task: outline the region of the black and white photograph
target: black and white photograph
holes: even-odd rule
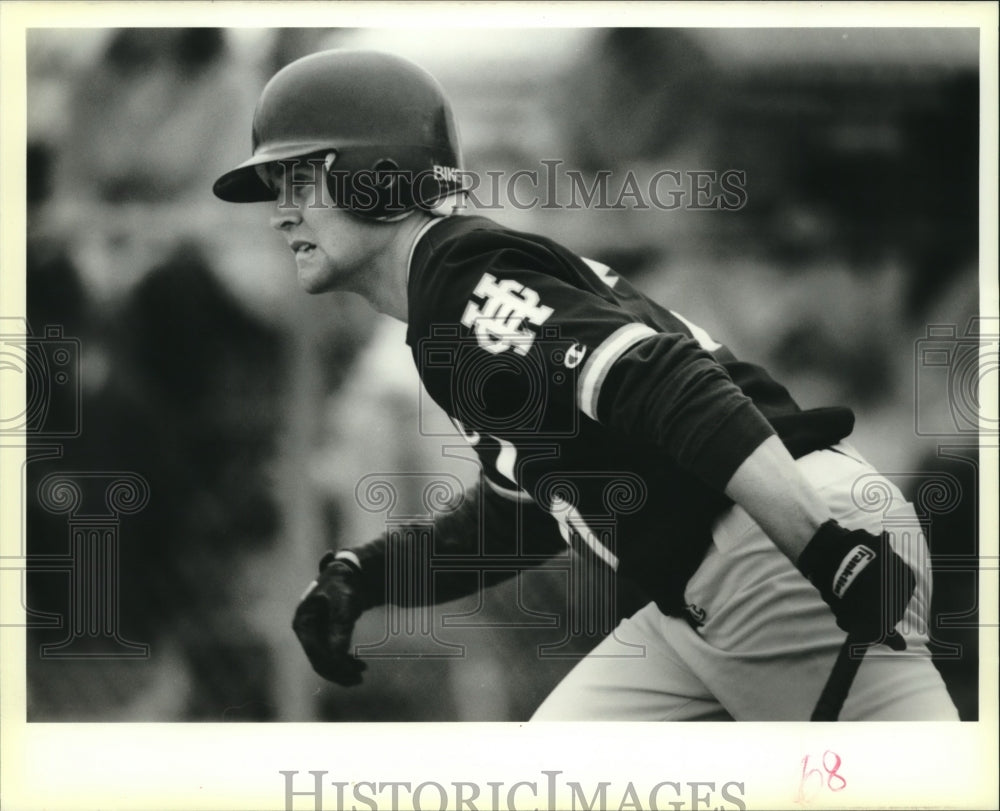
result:
[[[531,809],[996,808],[997,796],[997,390],[1000,348],[997,282],[997,7],[990,4],[858,4],[839,14],[821,4],[2,3],[0,450],[3,809]]]

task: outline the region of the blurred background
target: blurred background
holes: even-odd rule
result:
[[[46,420],[79,406],[80,435],[56,442],[42,429],[30,443],[26,483],[29,721],[523,720],[606,628],[571,622],[566,609],[579,598],[564,570],[540,570],[419,618],[376,610],[364,616],[355,636],[370,658],[364,686],[345,691],[314,676],[290,629],[291,614],[324,549],[365,542],[421,496],[419,471],[470,484],[478,471],[467,459],[445,458],[444,446],[463,444],[421,393],[402,329],[350,294],[309,298],[297,288],[293,258],[267,225],[268,205],[224,205],[210,194],[214,178],[249,155],[250,120],[257,95],[272,72],[303,54],[329,47],[374,47],[414,58],[438,77],[453,101],[468,168],[481,171],[543,170],[542,160],[561,160],[560,169],[648,178],[658,170],[744,170],[747,203],[738,210],[605,210],[502,206],[481,212],[511,226],[541,232],[614,269],[786,383],[803,407],[845,403],[858,413],[854,444],[922,505],[938,570],[931,632],[938,664],[965,720],[977,718],[976,473],[975,436],[955,412],[955,397],[975,394],[956,365],[978,307],[978,31],[954,29],[451,29],[128,29],[29,30],[27,316],[34,338],[79,339],[79,401],[51,405]],[[402,494],[394,515],[357,495],[359,482],[378,472]],[[129,509],[113,509],[106,482],[124,470],[144,482]],[[104,532],[106,560],[67,566],[81,532]],[[43,490],[59,474],[86,483],[74,507]],[[88,592],[80,571],[103,571],[103,585]],[[921,362],[932,324],[938,364]],[[636,597],[622,588],[617,610],[628,611]],[[952,490],[927,496],[935,481]]]

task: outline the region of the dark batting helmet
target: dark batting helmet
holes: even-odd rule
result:
[[[307,158],[325,177],[333,201],[359,215],[379,219],[391,219],[419,206],[430,208],[446,196],[463,188],[460,148],[450,106],[439,83],[423,69],[401,57],[374,51],[330,50],[307,55],[279,70],[265,86],[257,103],[252,123],[252,157],[219,178],[212,188],[217,197],[230,202],[257,202],[277,199],[277,192],[262,179],[261,169],[271,163]]]

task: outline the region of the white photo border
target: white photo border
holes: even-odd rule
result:
[[[14,588],[0,595],[2,663],[0,694],[0,804],[12,810],[49,809],[285,809],[285,770],[298,771],[296,790],[307,789],[310,769],[326,772],[327,808],[335,808],[332,781],[470,782],[482,785],[501,781],[503,795],[519,781],[538,783],[538,807],[546,807],[544,771],[561,771],[560,781],[609,782],[615,808],[630,782],[640,795],[662,781],[744,784],[740,795],[748,808],[792,808],[804,757],[835,751],[851,774],[850,789],[824,799],[824,808],[995,808],[997,799],[997,447],[981,447],[982,489],[980,527],[983,554],[995,563],[982,571],[979,721],[956,724],[595,724],[73,724],[25,723],[25,630],[8,624],[24,612]],[[329,3],[259,2],[81,3],[3,2],[0,8],[3,118],[0,140],[0,261],[0,315],[23,316],[25,292],[25,38],[29,27],[90,27],[198,25],[228,27],[339,26],[379,27],[703,25],[750,26],[959,26],[980,28],[981,158],[980,268],[983,315],[997,316],[997,7],[991,3],[689,3]],[[20,556],[20,489],[24,449],[0,444],[0,557]],[[8,385],[2,396],[15,404],[24,393]],[[535,808],[531,790],[523,787],[516,796]],[[296,797],[294,808],[313,808],[311,797]],[[428,792],[425,807],[437,807],[437,794]]]

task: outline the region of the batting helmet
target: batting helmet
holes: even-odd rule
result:
[[[460,148],[450,106],[440,84],[425,70],[401,57],[374,51],[330,50],[307,55],[279,70],[265,86],[255,109],[252,128],[252,157],[219,178],[213,186],[214,195],[228,202],[256,202],[276,199],[276,191],[262,179],[261,169],[269,163],[315,157],[315,166],[326,172],[326,182],[335,203],[363,216],[384,220],[421,206],[428,207],[463,187]]]

